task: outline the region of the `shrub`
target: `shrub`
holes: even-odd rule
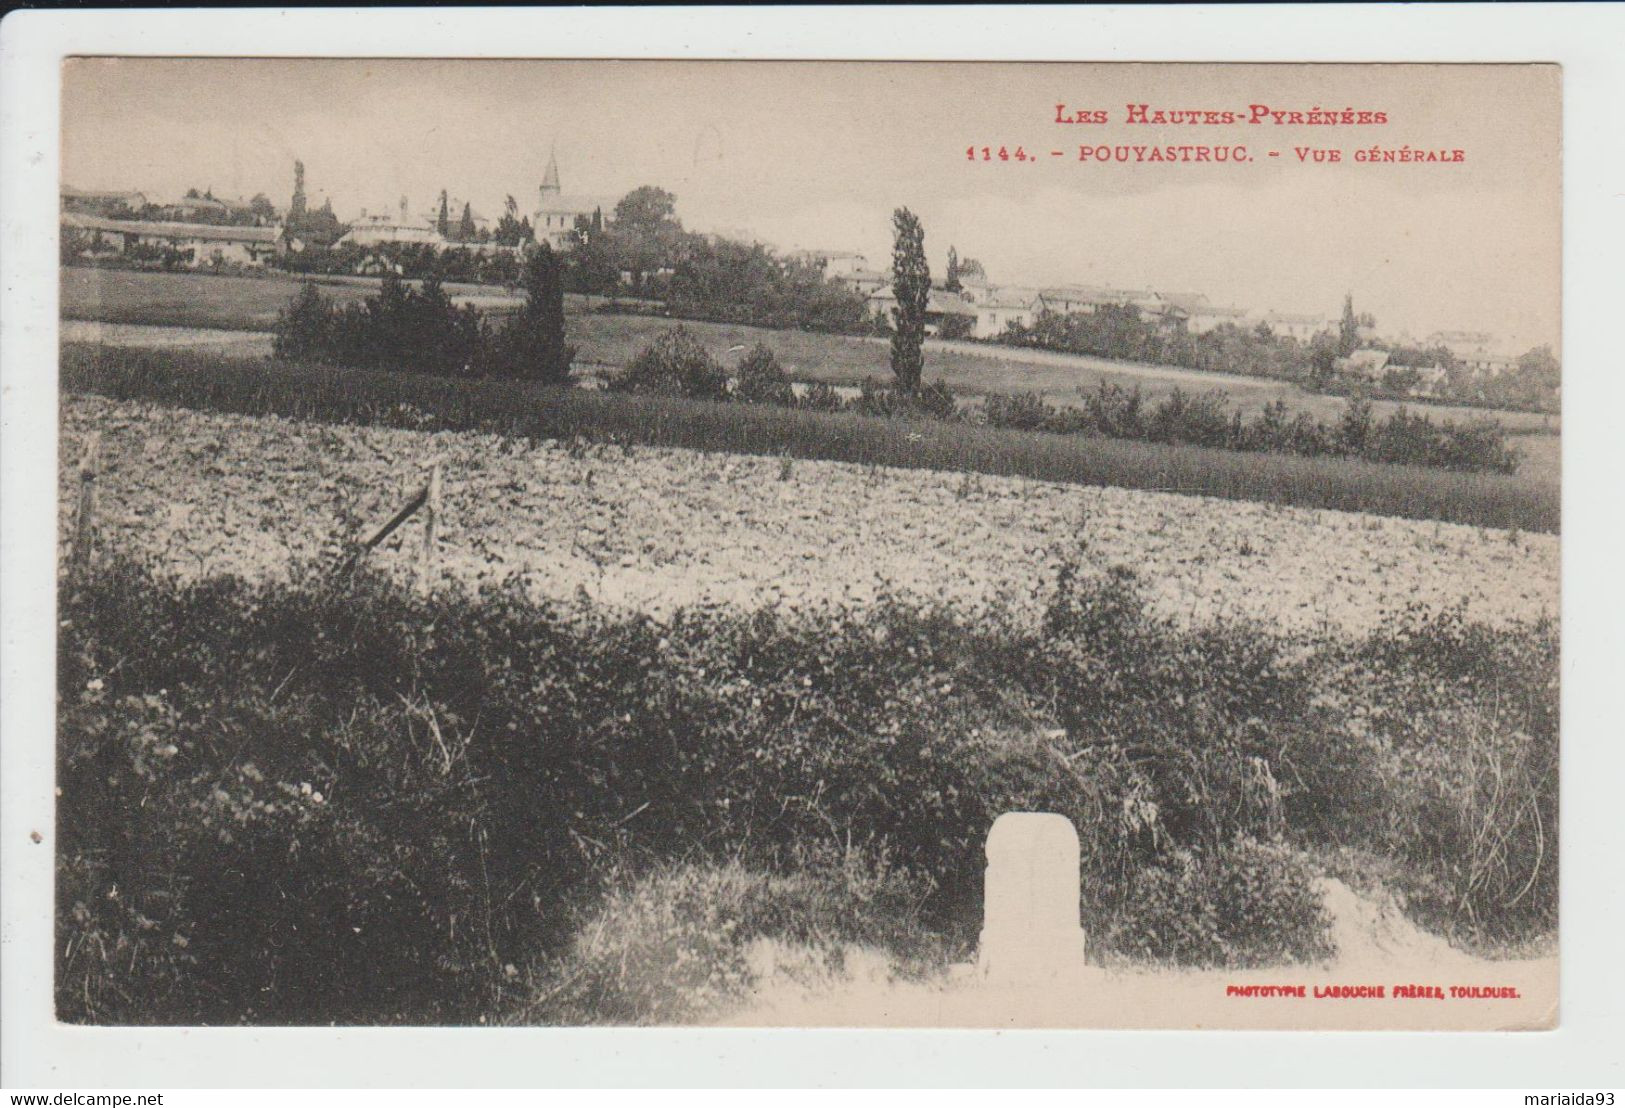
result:
[[[509,1017],[523,1023],[655,1025],[685,1022],[713,1015],[764,983],[765,961],[796,960],[792,969],[823,975],[839,971],[850,948],[875,947],[896,956],[905,968],[922,958],[918,908],[929,887],[857,849],[839,856],[827,850],[800,857],[786,874],[751,868],[737,860],[715,863],[658,863],[641,874],[622,864],[609,866],[594,882],[601,891],[572,913],[572,933],[564,952],[544,959],[528,976],[532,996]]]
[[[837,412],[846,408],[846,402],[834,387],[824,382],[815,382],[807,387],[806,391],[798,398],[797,406],[811,411],[824,412]]]
[[[732,392],[733,399],[745,402],[791,406],[797,402],[791,384],[771,350],[759,342],[742,358],[738,366]]]
[[[957,400],[949,389],[939,381],[910,389],[885,386],[867,377],[861,384],[860,395],[851,402],[851,409],[861,414],[896,419],[921,419],[950,420],[958,417]]]
[[[1515,940],[1556,926],[1558,879],[1559,639],[1555,625],[1543,622],[1509,635],[1466,621],[1460,608],[1435,613],[1413,607],[1398,615],[1368,640],[1333,662],[1327,705],[1358,715],[1352,731],[1370,751],[1368,779],[1379,782],[1381,801],[1368,800],[1353,839],[1409,862],[1406,892],[1413,912],[1456,937],[1477,943]]]
[[[990,426],[1030,431],[1049,429],[1057,410],[1044,402],[1042,395],[1036,393],[1008,394],[992,393],[985,398],[983,411],[985,422]]]
[[[300,358],[331,364],[465,377],[478,371],[484,359],[488,336],[479,313],[471,308],[456,308],[435,278],[425,280],[421,289],[410,289],[394,274],[385,275],[377,296],[357,304],[333,308],[308,281],[289,307],[282,312],[274,328],[275,349],[279,357]]]
[[[680,325],[661,334],[629,363],[621,374],[610,380],[609,387],[616,391],[717,400],[726,399],[728,392],[728,375],[688,330]]]
[[[1256,967],[1323,959],[1334,953],[1326,914],[1311,871],[1295,852],[1243,836],[1223,847],[1173,851],[1161,864],[1141,869],[1135,877],[1130,908],[1114,924],[1110,946],[1119,952],[1149,960],[1188,966]]]
[[[332,349],[334,312],[332,304],[320,292],[313,282],[305,281],[293,301],[280,312],[274,331],[274,352],[277,357],[294,360],[325,361]]]

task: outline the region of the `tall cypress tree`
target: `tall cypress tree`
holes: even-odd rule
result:
[[[565,331],[563,271],[557,255],[544,243],[527,254],[521,281],[527,298],[524,307],[516,314],[504,332],[505,370],[510,374],[547,384],[566,385],[575,350],[567,344]]]
[[[945,290],[958,293],[963,288],[960,278],[958,256],[955,248],[951,245],[948,253],[947,270],[944,285]]]
[[[897,301],[891,345],[891,365],[898,388],[911,393],[919,388],[923,369],[923,346],[926,314],[930,290],[930,275],[924,248],[923,228],[918,218],[906,207],[897,209],[894,214],[893,290]]]
[[[477,233],[469,202],[465,202],[465,205],[458,228],[458,240],[464,242],[470,242],[475,239]]]
[[[437,225],[437,230],[442,238],[449,237],[450,223],[448,205],[448,198],[446,190],[442,190],[440,197],[440,204]]]
[[[1339,334],[1338,353],[1346,357],[1359,347],[1359,324],[1353,308],[1351,293],[1346,294]]]

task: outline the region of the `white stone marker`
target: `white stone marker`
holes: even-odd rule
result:
[[[1008,812],[997,818],[987,837],[984,903],[984,927],[981,933],[978,963],[981,974],[990,981],[1005,984],[1040,984],[1075,975],[1084,969],[1085,937],[1080,924],[1080,848],[1076,832],[1069,819],[1054,813]]]

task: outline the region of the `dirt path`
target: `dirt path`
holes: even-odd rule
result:
[[[714,1021],[721,1026],[792,1026],[1191,1029],[1209,1027],[1240,1029],[1391,1029],[1515,1030],[1554,1027],[1557,1018],[1558,956],[1495,962],[1465,954],[1408,923],[1393,904],[1358,895],[1338,881],[1325,881],[1323,893],[1337,944],[1338,955],[1324,964],[1246,971],[1197,971],[1088,968],[1035,989],[992,985],[978,980],[971,966],[927,982],[896,981],[883,954],[852,949],[840,977],[800,974],[796,951],[762,945],[751,952],[759,985],[744,1003]],[[1303,986],[1304,996],[1229,996],[1230,986]],[[1336,987],[1382,989],[1382,996],[1315,996]],[[1396,985],[1436,989],[1439,995],[1399,995]],[[1490,993],[1476,997],[1452,996],[1452,987]]]

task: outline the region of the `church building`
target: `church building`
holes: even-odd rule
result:
[[[556,251],[568,251],[576,245],[575,226],[579,216],[591,220],[595,211],[602,209],[601,203],[593,198],[563,195],[562,191],[556,153],[551,152],[540,190],[540,205],[531,220],[535,238],[540,243],[547,243]]]

